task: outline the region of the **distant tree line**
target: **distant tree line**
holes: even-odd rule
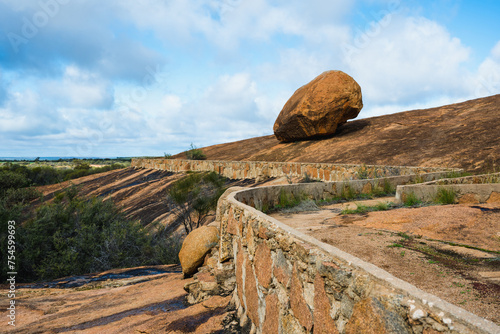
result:
[[[73,168],[55,168],[51,166],[45,166],[29,167],[15,163],[7,163],[0,167],[0,189],[10,186],[17,188],[32,186],[40,186],[57,183],[85,176],[108,171],[124,168],[125,166],[119,163],[115,163],[96,168],[92,168],[89,163],[79,160]]]

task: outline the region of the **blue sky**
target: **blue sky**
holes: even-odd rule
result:
[[[173,154],[187,149],[192,142],[199,147],[258,136],[272,134],[273,124],[283,105],[296,89],[326,70],[341,70],[352,76],[362,87],[364,106],[358,119],[408,110],[437,106],[500,93],[500,0],[471,1],[364,0],[352,1],[312,0],[307,1],[279,0],[107,0],[0,0],[0,156],[133,156]]]

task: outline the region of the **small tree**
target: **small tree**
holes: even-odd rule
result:
[[[191,143],[190,148],[186,153],[187,159],[192,160],[204,160],[206,159],[206,155],[202,152],[202,150],[197,148],[193,143]]]
[[[214,172],[208,173],[191,173],[185,177],[175,182],[170,188],[168,192],[168,199],[170,203],[177,207],[179,213],[179,217],[183,223],[187,234],[202,225],[205,219],[210,212],[215,209],[219,198],[225,190],[225,179]]]

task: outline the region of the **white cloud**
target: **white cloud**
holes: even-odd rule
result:
[[[87,70],[99,72],[103,77],[121,80],[142,81],[146,66],[164,65],[165,59],[163,55],[143,41],[142,31],[135,30],[128,22],[123,21],[121,4],[117,1],[101,2],[94,0],[74,0],[65,2],[53,0],[54,1],[25,1],[0,3],[0,29],[6,33],[0,35],[0,48],[4,56],[1,62],[8,68],[35,72],[41,75],[55,77],[61,74],[61,65],[70,63]]]
[[[365,105],[360,118],[456,102],[470,96],[483,96],[498,93],[500,84],[500,41],[478,68],[467,72],[470,49],[438,22],[409,14],[409,10],[391,11],[394,1],[378,0],[355,1],[297,0],[171,0],[117,1],[71,0],[15,55],[5,42],[5,36],[0,35],[0,128],[9,137],[34,139],[55,150],[68,147],[69,155],[87,155],[108,154],[125,155],[173,153],[188,148],[191,141],[200,146],[273,133],[272,124],[285,103],[295,90],[326,70],[343,70],[359,82],[362,88]],[[40,2],[6,0],[0,2],[0,30],[18,31],[24,15],[29,18],[40,9]],[[367,30],[355,29],[360,15],[365,18]],[[172,75],[159,78],[161,72]],[[355,8],[367,11],[356,13]],[[7,68],[9,79],[4,76]]]
[[[481,97],[493,95],[500,94],[500,40],[494,47],[491,51],[490,56],[485,59],[480,65],[478,71],[476,84],[474,88],[474,93],[475,97]]]
[[[99,74],[83,70],[73,65],[65,67],[63,78],[42,81],[40,85],[40,90],[43,96],[53,102],[56,100],[59,106],[65,108],[110,108],[113,103],[113,89],[110,82],[102,78]]]
[[[2,107],[7,98],[7,90],[6,83],[3,81],[2,72],[0,68],[0,107]]]
[[[52,133],[60,131],[58,127],[64,123],[57,119],[55,111],[41,106],[41,99],[37,92],[30,89],[14,91],[9,92],[9,98],[5,103],[5,107],[0,110],[0,133],[14,135],[18,137],[29,137],[33,135]]]
[[[446,29],[437,23],[421,17],[405,17],[393,15],[389,23],[380,29],[378,33],[371,36],[361,36],[363,43],[356,44],[354,39],[345,59],[355,80],[361,85],[364,97],[371,102],[378,104],[388,103],[411,104],[421,99],[431,99],[437,96],[448,95],[461,95],[466,94],[468,90],[467,83],[468,75],[463,65],[469,58],[470,50],[462,44],[458,38],[452,37]]]

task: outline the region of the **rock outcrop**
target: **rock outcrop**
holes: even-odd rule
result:
[[[189,276],[195,273],[198,267],[200,267],[203,263],[206,255],[212,248],[218,244],[219,238],[219,232],[217,228],[213,226],[202,226],[192,231],[185,239],[182,245],[182,247],[179,253],[179,258],[182,268],[182,270],[185,276]]]
[[[340,71],[328,71],[323,73],[307,84],[298,89],[286,103],[275,122],[273,130],[277,139],[284,142],[294,141],[317,137],[326,136],[334,134],[338,126],[345,123],[347,120],[356,118],[363,106],[362,99],[361,88],[353,78],[346,74]]]

